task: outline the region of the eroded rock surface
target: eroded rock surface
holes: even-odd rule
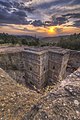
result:
[[[61,83],[56,90],[53,90],[47,95],[43,98],[41,99],[40,100],[37,104],[33,106],[31,110],[27,113],[26,114],[23,118],[22,120],[80,120],[80,69],[78,69],[78,70],[70,75],[64,80]]]
[[[40,98],[40,94],[37,94],[37,92],[29,89],[19,84],[15,81],[5,72],[0,68],[0,120],[21,120],[23,116],[24,116],[26,112],[30,110],[31,106],[35,104],[35,102],[36,104],[39,98]]]
[[[9,48],[4,48],[6,49],[0,49],[1,53],[1,62],[0,67],[5,69],[3,70],[7,71],[7,73],[0,69],[0,119],[3,120],[80,120],[80,68],[75,72],[68,76],[65,80],[59,82],[62,82],[58,84],[55,84],[48,92],[48,87],[46,88],[45,93],[41,94],[40,94],[35,91],[29,89],[19,84],[15,81],[11,78],[13,78],[20,81],[20,78],[22,81],[22,77],[23,79],[25,69],[22,69],[24,65],[22,61],[21,62],[21,58],[24,58],[21,53],[22,49],[21,48],[15,49],[13,48],[9,50]],[[78,57],[78,60],[75,55],[75,60],[72,58],[74,56],[71,56],[72,59],[70,59],[70,66],[72,62],[73,63],[72,68],[76,66],[77,66],[76,68],[80,66],[80,62]],[[13,56],[11,60],[10,58],[7,53],[12,54],[12,50],[14,55]],[[5,50],[6,52],[6,57],[4,54]],[[4,56],[2,60],[2,55]],[[17,51],[17,54],[15,54],[16,52]],[[18,53],[19,51],[19,55]],[[10,59],[10,61],[8,60]],[[8,70],[7,68],[8,66]]]

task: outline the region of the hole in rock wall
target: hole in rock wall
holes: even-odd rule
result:
[[[53,71],[55,68],[55,66],[53,66]]]
[[[32,71],[32,67],[30,67],[30,71]]]
[[[45,68],[44,66],[44,70],[45,72]]]

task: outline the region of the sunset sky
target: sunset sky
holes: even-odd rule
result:
[[[80,0],[0,0],[0,33],[5,32],[10,34],[25,35],[33,35],[34,37],[35,33],[37,36],[51,36],[71,34],[75,33],[79,33],[80,31]]]

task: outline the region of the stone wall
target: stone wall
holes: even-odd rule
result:
[[[24,59],[25,63],[25,66],[27,66],[27,70],[25,67],[25,79],[26,83],[32,84],[33,86],[37,86],[36,87],[41,89],[42,88],[48,83],[52,83],[53,84],[63,79],[65,76],[67,63],[69,58],[69,51],[64,49],[58,48],[51,48],[47,50],[45,49],[37,48],[39,49],[35,48],[37,49],[33,48],[29,48],[31,49],[25,49],[24,52],[24,57],[22,57],[26,59]]]
[[[10,76],[18,82],[20,83],[24,83],[25,79],[24,80],[25,71],[25,67],[23,57],[23,53],[21,52],[16,52],[10,53],[12,52],[8,53],[0,53],[0,68],[4,69]]]
[[[80,67],[80,51],[70,50],[70,55],[67,68],[67,71],[70,73],[74,72],[76,70]]]
[[[36,88],[43,88],[48,82],[52,81],[52,83],[54,83],[58,81],[63,79],[65,76],[66,68],[69,56],[69,52],[68,54],[67,50],[59,48],[47,48],[49,49],[43,48],[35,48],[37,49],[32,48],[28,48],[21,51],[11,51],[0,53],[0,68],[4,69],[10,76],[18,82],[20,83],[27,84],[27,83],[31,85],[32,86],[36,86]]]
[[[25,75],[26,83],[29,83],[33,85],[35,84],[37,87],[37,84],[39,81],[40,65],[39,66],[40,62],[40,56],[36,54],[34,54],[26,51],[25,50],[24,55],[25,66],[27,66],[27,68],[25,68]]]
[[[47,81],[48,77],[48,53],[44,52],[39,52],[29,51],[31,50],[27,51],[28,50],[24,51],[24,55],[25,61],[24,59],[25,63],[25,66],[27,66],[27,68],[25,68],[25,75],[26,83],[32,84],[33,85],[37,87],[38,88],[40,88],[45,85],[45,81]]]
[[[6,49],[4,52],[0,52],[0,68],[4,69],[11,77],[20,83],[24,83],[24,84],[28,82],[31,84],[32,84],[39,88],[45,86],[45,83],[46,85],[47,81],[52,80],[53,82],[65,78],[66,74],[66,68],[67,66],[67,71],[69,74],[73,72],[78,68],[80,67],[80,51],[78,51],[70,50],[70,57],[69,55],[66,51],[65,49],[57,48],[47,48],[47,50],[42,48],[37,50],[37,47],[35,51],[34,48],[32,53],[28,51],[23,49],[24,50],[18,51],[20,50],[11,51],[11,47],[10,50],[8,48],[8,52]]]
[[[53,48],[53,51],[49,51],[49,80],[53,83],[55,83],[59,81],[60,80],[64,79],[66,76],[66,68],[69,57],[69,51],[65,51],[65,52],[64,54],[61,50],[61,52],[56,52],[58,51],[55,52]]]

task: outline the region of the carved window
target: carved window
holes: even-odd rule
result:
[[[32,71],[32,67],[30,67],[30,71]]]
[[[54,71],[55,67],[54,65],[52,69],[53,69]]]
[[[45,68],[44,66],[44,70],[45,72]]]

